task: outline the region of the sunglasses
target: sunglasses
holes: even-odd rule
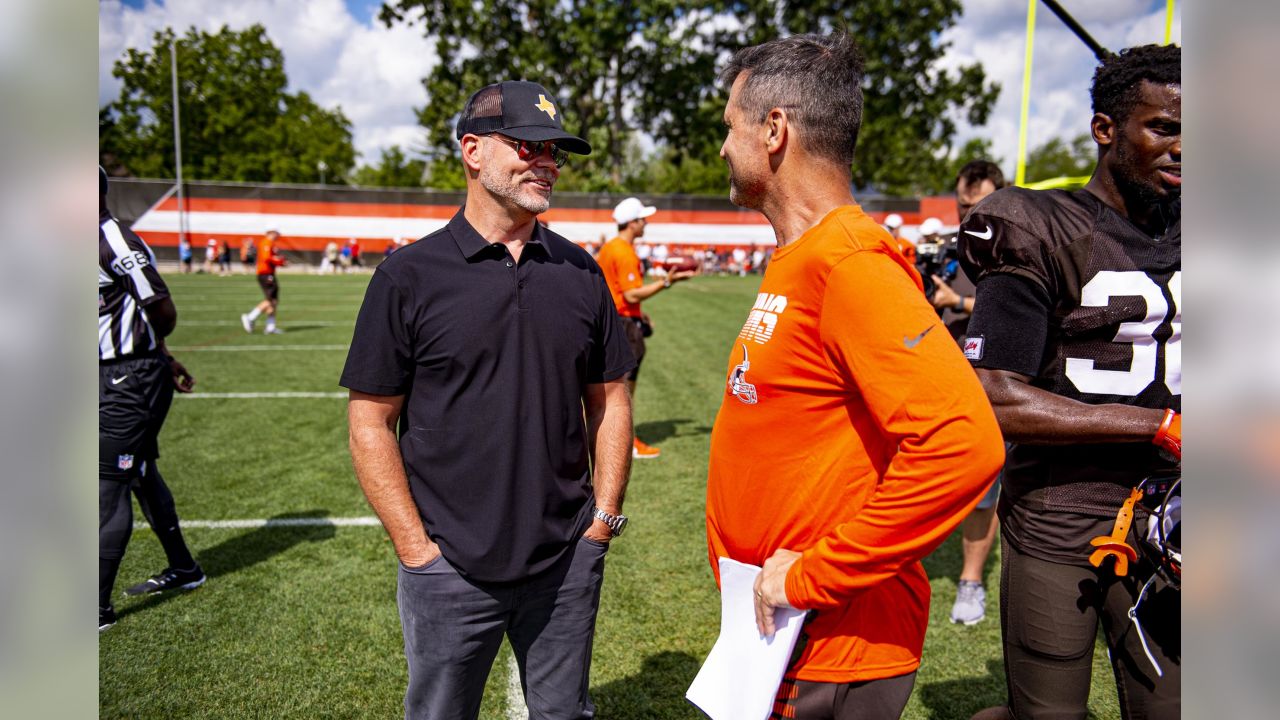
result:
[[[516,149],[518,158],[523,161],[530,161],[542,155],[543,151],[549,149],[553,160],[557,168],[562,168],[567,162],[569,158],[569,153],[555,145],[552,141],[533,141],[517,140],[494,134],[486,135]]]

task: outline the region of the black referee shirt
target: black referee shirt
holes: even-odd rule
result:
[[[593,500],[582,398],[588,385],[620,379],[635,366],[603,275],[588,253],[538,224],[517,265],[503,245],[487,243],[459,210],[446,227],[395,253],[376,268],[359,315],[340,385],[367,394],[407,396],[400,421],[400,446],[414,498],[431,538],[439,544],[447,560],[469,578],[499,582],[519,580],[549,568],[590,525]]]
[[[100,210],[98,298],[99,361],[112,361],[156,353],[159,339],[142,309],[169,296],[167,287],[156,269],[156,260],[152,251],[143,240],[129,229],[120,225],[106,210]]]

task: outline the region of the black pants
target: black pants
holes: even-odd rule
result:
[[[1117,578],[1108,562],[1100,569],[1044,561],[1023,553],[1006,536],[1002,541],[1001,622],[1010,707],[1017,720],[1082,720],[1086,717],[1095,641],[1100,621],[1109,649],[1123,717],[1127,720],[1180,718],[1180,594],[1160,581],[1153,584],[1137,613],[1149,648],[1164,674],[1161,678],[1145,654],[1138,631],[1127,615],[1151,570],[1141,561],[1129,577]]]
[[[781,683],[770,720],[894,720],[901,717],[913,689],[916,673],[912,672],[896,677],[849,683],[832,683],[785,680]]]
[[[133,518],[130,492],[137,496],[144,515],[162,543],[170,566],[179,569],[193,568],[195,563],[182,537],[173,498],[155,464],[158,453],[157,438],[169,410],[174,390],[171,367],[164,357],[145,357],[100,365],[99,428],[99,564],[100,568],[99,606],[109,606],[114,580],[132,532]]]

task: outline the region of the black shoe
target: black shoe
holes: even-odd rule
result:
[[[192,570],[176,570],[172,568],[168,568],[144,582],[124,590],[126,596],[133,596],[157,593],[172,590],[188,590],[193,589],[205,583],[208,578],[198,565]]]
[[[117,619],[116,613],[112,607],[109,606],[105,608],[99,608],[99,631],[100,633],[106,630],[116,623]]]

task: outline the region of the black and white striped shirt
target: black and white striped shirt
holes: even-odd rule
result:
[[[159,339],[142,309],[169,296],[169,291],[158,273],[154,254],[144,241],[129,229],[121,226],[107,211],[100,212],[98,320],[99,361],[114,360],[157,351]]]

